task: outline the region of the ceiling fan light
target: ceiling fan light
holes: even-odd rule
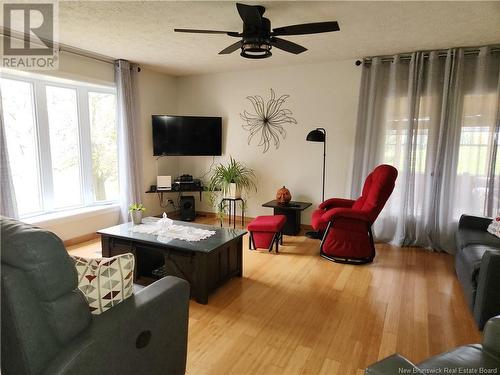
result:
[[[240,54],[242,57],[256,59],[267,58],[272,56],[271,50],[272,46],[266,43],[247,42],[242,45]]]

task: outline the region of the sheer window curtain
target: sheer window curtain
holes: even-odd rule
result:
[[[115,63],[115,80],[117,89],[118,131],[118,156],[120,188],[120,222],[125,222],[129,221],[128,208],[130,204],[137,202],[141,202],[141,185],[142,177],[139,122],[137,84],[138,66],[125,60],[117,60]]]
[[[500,170],[499,133],[500,53],[490,47],[483,47],[475,50],[458,48],[445,51],[417,52],[410,55],[397,55],[390,58],[377,57],[363,67],[356,138],[352,196],[359,196],[364,178],[377,164],[386,163],[396,166],[400,173],[394,193],[373,228],[377,239],[402,246],[420,246],[454,253],[454,235],[459,217],[464,213],[482,216],[493,216],[500,210]]]
[[[0,215],[1,215],[13,218],[18,218],[17,205],[10,166],[4,124],[2,103],[1,96],[1,91],[0,94]]]

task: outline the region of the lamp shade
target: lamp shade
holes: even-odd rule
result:
[[[319,142],[325,142],[325,132],[319,129],[316,129],[309,132],[306,138],[306,141]]]

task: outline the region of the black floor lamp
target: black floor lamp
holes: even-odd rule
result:
[[[322,184],[322,197],[321,202],[325,201],[324,200],[325,186],[326,159],[326,130],[323,128],[317,128],[317,129],[310,131],[306,137],[306,141],[317,142],[323,142],[323,163]],[[306,233],[307,237],[315,239],[321,239],[322,236],[320,232],[311,231]]]
[[[322,193],[322,198],[321,202],[323,202],[325,197],[324,198],[325,190],[325,179],[326,157],[326,130],[323,128],[318,128],[309,132],[306,138],[306,141],[317,142],[322,142],[324,146],[323,155],[323,167],[322,182],[323,186]]]

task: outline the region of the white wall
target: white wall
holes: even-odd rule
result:
[[[175,114],[177,106],[177,97],[176,78],[163,74],[154,72],[143,68],[139,74],[138,89],[141,117],[140,123],[142,131],[142,149],[143,181],[142,185],[143,189],[142,201],[146,208],[146,215],[156,215],[173,210],[172,206],[165,208],[160,207],[157,194],[146,194],[145,191],[149,190],[150,185],[156,185],[156,179],[157,175],[167,175],[178,176],[178,157],[163,157],[157,160],[153,155],[152,130],[152,123],[151,116],[154,114]]]
[[[357,109],[361,70],[352,60],[343,61],[268,69],[185,77],[178,78],[178,113],[184,115],[214,115],[223,117],[223,156],[217,160],[227,160],[230,155],[254,169],[258,177],[258,191],[249,197],[247,215],[252,216],[271,213],[270,209],[262,208],[261,204],[274,198],[277,190],[285,184],[291,192],[293,200],[313,202],[313,208],[321,201],[322,144],[304,141],[308,132],[317,127],[324,127],[328,131],[327,154],[327,177],[325,197],[349,197]],[[259,136],[255,136],[251,144],[247,144],[248,132],[242,128],[243,121],[238,114],[253,108],[246,97],[250,95],[262,95],[267,101],[272,87],[278,97],[283,94],[291,95],[284,106],[292,111],[298,125],[285,125],[288,135],[277,150],[272,147],[265,155],[258,146]],[[187,173],[200,176],[207,172],[212,157],[179,157],[179,173]],[[207,198],[201,203],[197,201],[197,209],[210,210]],[[310,223],[311,207],[303,215],[303,223]]]
[[[90,207],[80,209],[69,215],[67,212],[59,212],[46,215],[42,217],[34,217],[26,219],[24,221],[46,229],[55,233],[64,241],[74,239],[94,233],[98,230],[114,225],[118,222],[119,216],[119,209],[116,204],[111,206],[101,206],[97,208]]]

